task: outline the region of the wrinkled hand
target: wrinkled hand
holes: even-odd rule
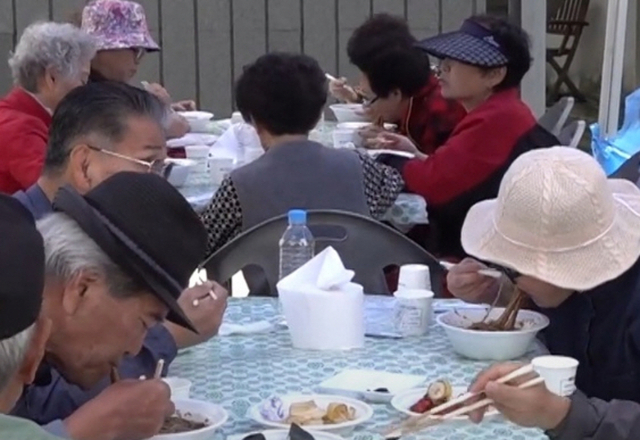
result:
[[[571,405],[570,400],[556,395],[547,390],[544,384],[526,389],[520,389],[516,386],[531,379],[536,375],[522,377],[512,382],[508,385],[499,384],[495,382],[499,378],[514,371],[522,366],[517,364],[500,364],[492,367],[480,374],[470,389],[473,392],[485,391],[486,396],[494,401],[494,406],[510,421],[524,427],[534,427],[546,430],[556,429],[568,415]],[[479,423],[482,419],[484,410],[469,415],[474,422]]]
[[[165,88],[161,85],[157,83],[148,83],[150,84],[145,83],[144,89],[152,94],[162,101],[166,105],[171,105],[172,101],[171,97]]]
[[[347,78],[342,78],[338,79],[329,81],[329,90],[332,96],[341,101],[349,103],[354,103],[359,102],[360,98],[353,88],[347,85]]]
[[[213,281],[208,281],[200,285],[185,290],[181,295],[178,301],[179,304],[198,331],[198,335],[184,328],[168,322],[165,325],[174,338],[177,346],[181,349],[196,345],[206,341],[217,334],[222,321],[227,304],[228,294],[227,290],[217,283]],[[214,299],[208,294],[212,289],[218,298]],[[193,305],[197,299],[197,306]]]
[[[358,131],[358,133],[362,139],[366,142],[376,139],[381,133],[386,131],[385,128],[375,124],[370,124],[363,128]]]
[[[197,109],[195,101],[191,100],[183,100],[171,104],[171,106],[172,110],[177,111],[193,111]]]
[[[108,387],[99,395],[81,407],[63,422],[72,440],[138,440],[150,438],[159,432],[166,418],[174,413],[174,406],[170,399],[170,388],[160,380],[123,380]]]
[[[485,276],[478,273],[479,270],[488,268],[485,265],[471,258],[466,258],[458,264],[450,269],[447,275],[447,289],[456,297],[470,303],[493,303],[495,297],[498,293],[500,286],[500,280]]]
[[[179,138],[187,134],[190,130],[190,126],[188,121],[184,117],[177,113],[173,113],[168,116],[166,134],[168,138]]]

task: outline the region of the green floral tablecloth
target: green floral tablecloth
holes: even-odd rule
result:
[[[279,328],[269,333],[245,335],[219,336],[207,343],[189,350],[179,356],[171,366],[170,375],[188,378],[193,381],[192,397],[221,404],[231,415],[217,439],[226,435],[246,433],[261,428],[246,417],[247,409],[274,394],[280,395],[296,392],[312,392],[321,382],[345,369],[371,369],[425,375],[429,381],[446,378],[456,385],[467,385],[488,363],[466,360],[456,355],[452,350],[442,330],[434,325],[426,337],[395,340],[389,339],[367,338],[364,349],[344,352],[317,352],[296,350],[292,347],[287,330]],[[445,424],[413,438],[428,440],[541,440],[547,438],[538,430],[520,428],[499,419],[477,425],[449,426]],[[224,320],[231,323],[247,323],[265,320],[275,320],[276,300],[264,298],[232,299]],[[399,414],[390,405],[374,404],[374,418],[353,432],[353,440],[377,440],[383,438],[377,433],[391,422],[399,420]]]

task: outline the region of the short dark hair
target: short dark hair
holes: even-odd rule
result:
[[[327,82],[323,71],[316,60],[306,55],[276,52],[264,55],[245,68],[236,85],[236,101],[238,109],[246,121],[258,123],[275,135],[292,134],[306,134],[314,128],[320,117],[327,99]]]
[[[415,46],[417,41],[410,31],[407,23],[404,19],[387,14],[376,14],[355,30],[348,42],[347,51],[351,63],[358,67],[366,76],[374,93],[381,97],[387,97],[394,89],[399,89],[404,96],[413,96],[425,85],[431,74],[430,61],[428,55]]]
[[[127,129],[126,119],[131,116],[146,116],[162,124],[166,114],[166,108],[160,100],[151,94],[141,89],[119,82],[104,81],[106,82],[94,82],[74,89],[61,101],[54,112],[49,134],[48,146],[44,166],[44,172],[50,174],[62,171],[66,165],[75,139],[80,136],[95,133],[115,142],[121,141]]]
[[[503,81],[494,88],[495,92],[519,86],[523,78],[530,68],[532,61],[530,50],[530,42],[528,34],[519,26],[511,23],[505,19],[487,15],[471,16],[472,20],[494,33],[501,44],[504,54],[507,58],[508,62],[506,66],[507,72]],[[493,70],[491,67],[483,70]]]

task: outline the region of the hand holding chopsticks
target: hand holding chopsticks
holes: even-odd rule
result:
[[[468,392],[461,396],[434,408],[423,415],[409,418],[401,424],[387,431],[385,436],[387,439],[396,438],[415,433],[424,429],[444,422],[452,418],[468,414],[491,405],[493,402],[490,398],[485,398],[473,403],[468,404],[445,415],[438,416],[444,411],[464,403],[472,399],[482,396],[485,392]],[[504,384],[532,373],[534,368],[529,364],[501,377],[494,382]],[[537,386],[545,381],[540,377],[536,377],[519,385],[518,388],[525,389]]]

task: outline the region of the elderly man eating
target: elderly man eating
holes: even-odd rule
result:
[[[22,409],[32,410],[31,405],[44,405],[43,401],[31,401],[28,396],[51,380],[57,380],[58,372],[66,381],[83,389],[95,387],[125,356],[140,353],[146,332],[166,319],[189,330],[194,327],[178,303],[178,299],[194,270],[204,257],[206,249],[206,231],[186,200],[163,178],[151,173],[120,172],[110,177],[83,196],[68,185],[59,190],[53,202],[54,212],[38,221],[37,226],[44,240],[45,256],[45,281],[42,315],[52,320],[52,332],[46,347],[45,362],[33,386],[26,388],[21,404]],[[157,434],[166,416],[173,411],[168,387],[161,380],[140,380],[136,377],[122,380],[109,386],[63,421],[58,421],[46,426],[50,432],[76,440],[144,439]],[[154,371],[147,371],[147,377],[151,377]]]
[[[532,390],[521,390],[492,383],[514,366],[499,366],[480,376],[473,390],[485,390],[503,413],[515,422],[548,430],[550,437],[564,440],[583,439],[601,440],[636,439],[640,436],[640,398],[640,190],[631,182],[607,178],[597,162],[587,154],[566,146],[526,153],[516,160],[505,175],[497,199],[478,203],[469,212],[462,230],[462,243],[468,254],[503,267],[518,288],[529,296],[539,310],[550,318],[550,325],[542,335],[551,354],[573,357],[580,361],[575,382],[580,391],[569,399],[555,396],[542,387]],[[500,290],[499,283],[487,282],[477,271],[485,265],[473,260],[466,260],[449,272],[448,285],[452,294],[469,301],[493,301]]]
[[[36,229],[32,217],[16,200],[4,195],[0,195],[0,232],[3,238],[3,245],[0,249],[0,414],[9,413],[25,386],[31,383],[42,358],[51,327],[51,321],[40,316],[44,279],[44,253],[42,237]],[[36,425],[26,420],[4,415],[0,415],[0,431],[2,440],[50,440],[55,439]]]
[[[51,202],[59,188],[67,184],[83,195],[110,176],[122,171],[133,171],[141,173],[157,172],[162,173],[166,151],[162,122],[165,112],[163,105],[149,93],[122,83],[100,82],[80,87],[70,93],[61,103],[54,114],[44,171],[38,182],[25,191],[14,195],[39,219],[52,211]],[[200,334],[194,333],[169,322],[155,326],[149,330],[142,350],[138,355],[125,358],[119,368],[122,377],[138,377],[153,370],[158,360],[164,358],[166,366],[173,360],[178,349],[194,345],[208,339],[217,333],[226,305],[227,292],[212,281],[185,291],[180,298],[180,303]],[[109,384],[106,377],[88,392],[70,385],[56,374],[50,385],[37,387],[26,393],[17,413],[44,424],[53,420],[65,418],[81,405],[104,389]],[[218,298],[199,301],[198,307],[193,307],[193,301],[211,289],[215,290]]]
[[[28,187],[36,181],[42,170],[52,112],[61,100],[70,90],[87,82],[90,71],[90,62],[96,52],[96,47],[92,38],[72,25],[47,22],[40,22],[28,26],[24,31],[10,59],[9,64],[16,87],[0,101],[0,136],[3,140],[0,150],[0,192],[11,193]]]

